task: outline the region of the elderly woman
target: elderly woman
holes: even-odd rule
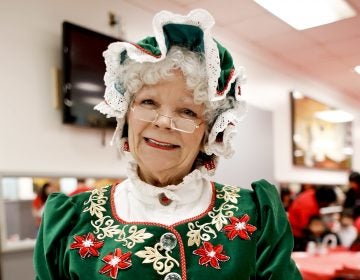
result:
[[[232,59],[228,51],[211,37],[210,30],[214,22],[212,16],[203,10],[195,10],[185,16],[162,12],[156,15],[153,22],[155,37],[149,37],[136,44],[121,42],[110,45],[104,55],[107,67],[105,100],[95,108],[109,117],[116,117],[118,124],[112,141],[129,157],[128,179],[116,185],[69,197],[62,194],[53,195],[48,201],[35,251],[36,279],[226,279],[302,279],[290,256],[293,243],[291,231],[275,187],[262,180],[252,184],[254,191],[212,182],[204,175],[213,173],[219,156],[229,157],[233,153],[231,141],[234,135],[236,125],[245,111],[240,90],[242,72],[234,67]]]

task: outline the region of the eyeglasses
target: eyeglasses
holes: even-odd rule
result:
[[[184,118],[182,117],[170,117],[165,115],[159,114],[156,110],[142,107],[141,106],[133,105],[131,108],[132,112],[134,113],[134,117],[139,120],[152,123],[156,122],[159,116],[165,117],[169,119],[171,124],[170,125],[172,129],[187,133],[192,133],[196,130],[195,129],[199,128],[203,121],[198,124],[196,124],[193,120]]]

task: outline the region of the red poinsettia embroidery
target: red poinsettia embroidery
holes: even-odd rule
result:
[[[255,230],[256,232],[256,227],[252,225],[247,223],[249,221],[250,217],[246,214],[242,215],[244,216],[238,218],[234,217],[230,217],[230,221],[232,223],[228,225],[226,225],[222,228],[225,230],[226,234],[230,240],[232,240],[237,236],[238,236],[243,239],[248,240],[250,239],[250,237]]]
[[[203,247],[201,247],[192,252],[194,253],[192,254],[198,255],[200,256],[199,263],[201,265],[205,265],[207,266],[209,262],[210,264],[213,268],[220,269],[219,262],[220,261],[227,261],[231,258],[223,253],[223,247],[221,244],[213,246],[210,242],[203,242]]]
[[[72,249],[79,249],[79,253],[82,258],[93,256],[99,256],[99,252],[98,250],[103,246],[104,242],[104,241],[97,241],[92,233],[88,233],[87,235],[78,236],[74,236],[75,241],[70,245],[71,250]]]
[[[131,260],[131,252],[122,253],[121,249],[117,248],[116,248],[114,252],[115,253],[111,252],[103,258],[102,259],[106,264],[103,266],[99,272],[102,274],[106,274],[105,273],[113,279],[117,279],[118,270],[121,269],[125,269],[131,266],[132,265]]]

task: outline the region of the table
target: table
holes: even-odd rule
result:
[[[334,250],[322,255],[310,255],[305,252],[293,252],[292,257],[297,265],[304,279],[305,280],[332,280],[337,274],[340,270],[347,269],[351,269],[360,270],[360,252],[353,252],[341,250]]]

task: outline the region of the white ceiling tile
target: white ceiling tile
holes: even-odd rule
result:
[[[290,51],[294,51],[300,49],[304,49],[313,47],[314,41],[308,38],[299,32],[289,31],[284,33],[276,34],[265,39],[258,38],[261,39],[255,43],[260,46],[268,49],[276,53],[282,53],[285,51],[289,52]]]
[[[149,11],[153,12],[154,14],[162,10],[167,10],[171,11],[175,13],[186,13],[186,10],[181,6],[173,1],[163,0],[152,0],[151,2],[139,0],[123,0],[130,4],[134,5]]]
[[[307,69],[311,69],[312,73],[317,73],[321,76],[325,77],[334,76],[344,76],[349,74],[348,68],[345,64],[338,60],[330,60],[326,61],[309,64],[307,65]]]
[[[258,41],[262,39],[265,39],[274,35],[283,33],[291,30],[292,28],[284,23],[280,20],[274,17],[271,17],[265,14],[257,16],[245,20],[237,22],[227,26],[229,29],[251,41]]]
[[[359,92],[360,86],[360,76],[353,72],[348,71],[348,72],[338,74],[338,75],[332,77],[331,82],[341,88],[349,92],[352,91]],[[359,98],[360,100],[360,97],[358,97]]]
[[[360,53],[358,53],[353,55],[347,56],[343,56],[341,59],[344,63],[350,67],[353,67],[357,65],[360,65]]]
[[[224,25],[229,24],[251,18],[265,13],[265,10],[259,9],[259,5],[252,1],[244,0],[227,0],[222,3],[219,2],[219,0],[202,0],[198,1],[193,1],[186,6],[192,8],[198,8],[200,7],[208,10],[216,19],[217,24]],[[221,5],[226,5],[227,8],[222,8]]]
[[[313,28],[302,31],[303,33],[317,41],[322,43],[333,42],[358,36],[360,36],[360,15],[355,17],[351,18],[318,27]]]
[[[317,45],[311,46],[304,48],[295,52],[289,51],[284,50],[284,51],[281,55],[281,56],[290,61],[296,64],[301,65],[313,65],[316,63],[327,63],[325,62],[336,60],[334,59],[338,59],[333,55],[320,46]]]
[[[331,42],[326,44],[324,44],[324,49],[325,48],[334,54],[338,56],[348,56],[358,54],[360,53],[360,36],[356,37],[340,40],[335,42]]]

